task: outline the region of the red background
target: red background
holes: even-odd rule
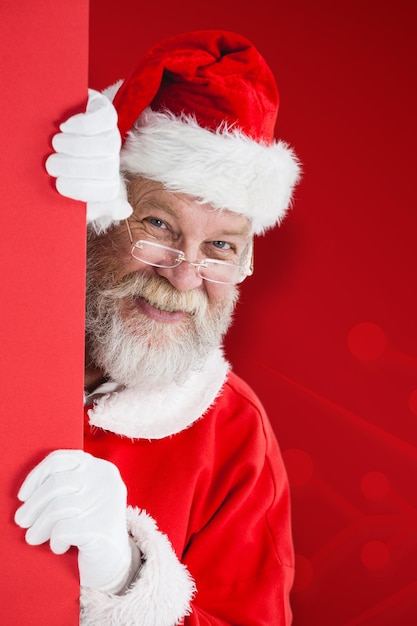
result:
[[[256,243],[255,275],[244,284],[235,323],[227,341],[227,353],[236,371],[252,384],[266,406],[280,442],[292,486],[294,540],[297,557],[296,581],[292,597],[295,626],[410,626],[417,623],[417,428],[417,305],[415,291],[417,259],[416,243],[415,162],[416,127],[415,116],[416,9],[413,0],[370,1],[296,0],[289,2],[261,0],[246,7],[227,0],[143,3],[91,0],[90,47],[90,85],[99,89],[127,75],[148,47],[166,36],[191,29],[222,28],[239,31],[254,42],[270,63],[279,84],[281,104],[277,134],[294,146],[304,165],[304,178],[296,194],[294,208],[279,230],[272,231]]]
[[[29,549],[24,540],[24,531],[14,524],[13,517],[18,504],[16,494],[25,475],[48,452],[56,448],[82,446],[84,289],[85,279],[85,211],[83,205],[57,196],[52,179],[45,173],[44,162],[51,149],[51,137],[57,130],[57,122],[85,105],[88,80],[88,0],[18,0],[0,0],[0,82],[2,89],[0,104],[0,165],[1,187],[0,234],[1,298],[0,313],[1,447],[0,502],[1,556],[0,561],[0,624],[18,626],[73,626],[79,622],[79,586],[75,552],[65,558],[53,555],[47,545]]]
[[[393,2],[306,0],[288,2],[261,0],[246,8],[226,0],[143,3],[131,0],[90,0],[90,74],[87,78],[87,1],[2,0],[0,16],[1,51],[0,74],[3,89],[1,135],[2,211],[0,216],[2,284],[1,324],[2,438],[1,506],[2,538],[0,622],[4,623],[76,625],[78,617],[75,555],[69,560],[53,556],[46,547],[29,550],[13,520],[18,486],[28,468],[50,448],[81,445],[81,399],[83,354],[84,212],[77,203],[58,197],[42,167],[58,122],[84,105],[87,84],[99,89],[127,74],[148,47],[165,36],[196,28],[227,28],[250,37],[268,60],[278,80],[282,100],[277,134],[295,147],[304,165],[304,179],[296,194],[295,205],[284,224],[256,242],[256,274],[244,284],[236,319],[227,341],[227,353],[237,372],[252,384],[266,406],[280,442],[291,482],[297,571],[293,594],[294,626],[413,626],[417,618],[417,518],[416,471],[417,461],[416,236],[414,154],[416,139],[415,104],[416,10],[411,0]]]

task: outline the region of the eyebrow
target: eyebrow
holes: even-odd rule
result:
[[[154,208],[160,210],[164,212],[168,215],[174,218],[178,219],[179,217],[177,211],[169,204],[164,201],[157,200],[157,199],[150,198],[142,201],[140,209],[138,205],[134,206],[134,210],[145,210]],[[248,225],[246,233],[246,225],[242,225],[242,228],[238,229],[231,229],[221,230],[221,234],[218,239],[225,237],[231,237],[235,236],[240,237],[246,237],[250,236],[250,228]],[[219,211],[219,209],[214,209],[213,207],[212,211]]]
[[[222,236],[231,236],[246,237],[250,235],[250,228],[243,225],[242,228],[238,229],[222,229]]]
[[[173,217],[177,217],[177,213],[169,205],[162,201],[155,200],[151,198],[141,201],[133,205],[134,210],[150,209],[153,208],[158,209],[164,211]]]
[[[247,234],[242,230],[236,231],[238,230],[222,230],[220,236],[218,237],[214,237],[212,238],[214,241],[219,240],[219,241],[225,239],[223,238],[234,237],[245,238],[249,236],[249,231]]]

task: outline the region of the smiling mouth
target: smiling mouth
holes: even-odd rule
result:
[[[185,311],[173,310],[166,306],[164,307],[155,306],[143,297],[138,296],[134,298],[134,302],[137,308],[148,317],[155,320],[169,323],[181,321],[181,320],[190,315],[191,314]]]

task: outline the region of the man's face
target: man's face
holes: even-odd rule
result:
[[[125,222],[102,237],[90,236],[88,248],[87,289],[87,344],[90,359],[108,376],[126,386],[162,387],[173,381],[181,383],[192,370],[199,368],[210,350],[220,345],[223,337],[230,324],[238,293],[237,286],[209,282],[202,279],[194,266],[184,262],[174,268],[160,268],[147,265],[131,256],[132,245]],[[161,184],[136,177],[129,185],[129,198],[134,211],[129,220],[133,241],[146,240],[183,251],[188,261],[197,262],[204,258],[217,259],[234,263],[244,263],[250,248],[250,223],[245,217],[226,211],[217,211],[185,195],[166,191]]]

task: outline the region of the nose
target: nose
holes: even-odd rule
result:
[[[171,268],[156,268],[159,274],[168,280],[174,288],[180,291],[189,291],[201,287],[203,280],[199,275],[196,267],[186,261],[182,261],[177,267]]]

